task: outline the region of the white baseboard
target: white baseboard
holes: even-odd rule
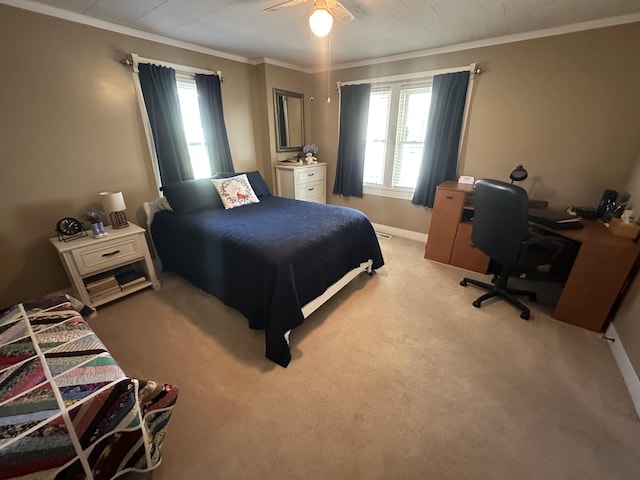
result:
[[[386,233],[391,235],[400,237],[421,242],[426,243],[427,238],[427,234],[407,230],[389,226],[373,223],[372,224],[375,231],[382,233]]]
[[[606,332],[606,336],[615,340],[610,342],[610,347],[619,369],[622,375],[634,405],[638,417],[640,417],[640,380],[631,363],[612,323],[610,324]]]

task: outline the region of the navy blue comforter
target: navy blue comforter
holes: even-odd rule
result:
[[[173,271],[245,315],[252,329],[265,329],[266,357],[282,366],[287,366],[291,358],[284,333],[300,325],[303,321],[302,306],[317,297],[350,270],[371,258],[374,269],[380,268],[384,263],[376,235],[368,218],[360,211],[344,207],[266,196],[257,203],[226,210],[218,208],[202,210],[186,214],[163,211],[156,214],[151,226],[151,234],[164,268]]]

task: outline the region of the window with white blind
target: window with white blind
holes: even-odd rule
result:
[[[380,89],[372,90],[370,96],[369,112],[367,132],[367,139],[365,153],[364,175],[363,180],[365,185],[383,185],[388,131],[388,122],[391,91],[390,87],[385,87]]]
[[[363,183],[365,193],[404,198],[412,197],[421,163],[431,97],[432,82],[431,78],[418,81],[392,83],[384,85],[376,85],[371,89]]]
[[[193,75],[177,75],[176,80],[180,107],[193,173],[195,179],[210,177],[212,174],[202,127],[195,80]]]

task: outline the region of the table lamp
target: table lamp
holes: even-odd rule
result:
[[[129,226],[125,214],[126,206],[124,201],[122,192],[101,192],[100,195],[105,212],[109,212],[111,222],[114,229],[125,228]]]
[[[517,182],[525,180],[528,176],[528,172],[524,168],[522,164],[519,164],[510,174],[511,183]]]

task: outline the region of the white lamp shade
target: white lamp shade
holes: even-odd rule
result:
[[[309,24],[312,31],[316,36],[321,37],[325,37],[331,30],[333,23],[333,16],[325,9],[321,8],[315,10],[309,18]]]
[[[102,204],[105,212],[117,212],[126,210],[126,206],[124,200],[122,192],[102,192],[98,195],[100,195]]]

